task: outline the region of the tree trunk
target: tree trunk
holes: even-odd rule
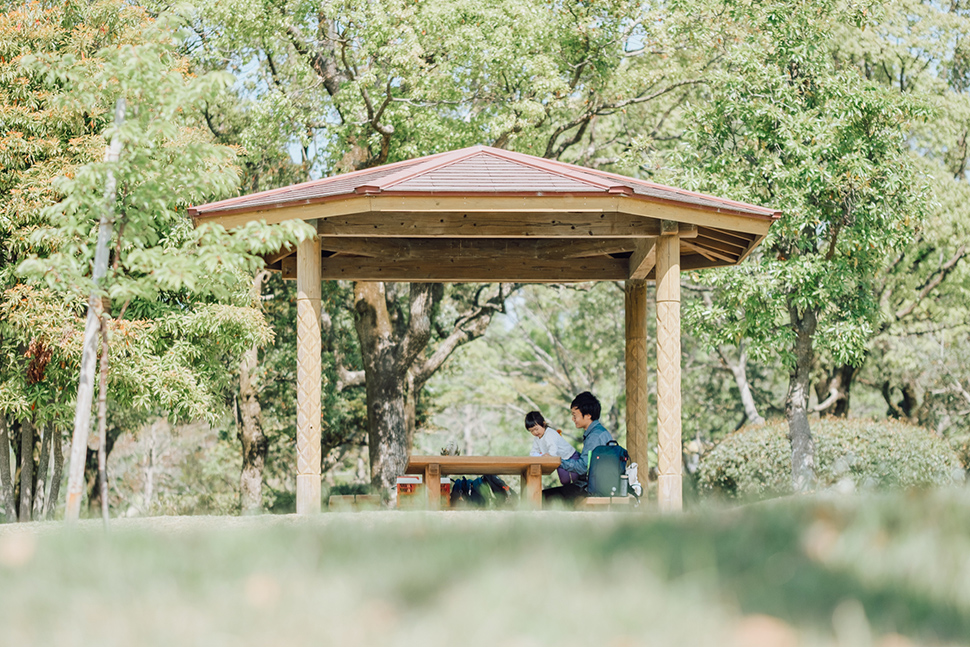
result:
[[[739,346],[739,357],[737,361],[732,361],[725,346],[719,344],[718,349],[719,355],[732,373],[739,391],[745,415],[744,419],[738,428],[746,424],[755,426],[764,424],[765,420],[760,414],[757,409],[746,374],[746,352],[743,342]]]
[[[370,458],[372,484],[380,488],[393,488],[397,476],[401,475],[407,464],[415,422],[416,398],[422,387],[457,347],[484,334],[492,315],[503,310],[505,299],[520,286],[509,283],[485,285],[476,292],[473,302],[460,312],[452,329],[446,337],[438,342],[430,354],[425,353],[431,337],[433,315],[444,294],[444,285],[433,283],[411,283],[410,288],[407,320],[398,310],[393,321],[389,311],[388,298],[384,283],[358,282],[355,286],[356,327],[364,366],[368,416],[368,446]]]
[[[48,424],[43,432],[40,455],[38,463],[34,489],[33,508],[33,518],[39,520],[44,519],[45,499],[48,486],[48,476],[50,469],[50,452],[51,438],[53,425]]]
[[[11,523],[16,522],[17,516],[16,501],[14,497],[14,487],[10,464],[10,438],[6,416],[0,413],[0,493],[4,505],[6,522]]]
[[[33,474],[33,453],[35,441],[35,428],[31,419],[24,419],[21,424],[21,453],[20,490],[20,505],[18,517],[19,521],[31,521],[31,516]]]
[[[110,355],[110,347],[108,329],[108,319],[106,315],[102,315],[101,322],[102,350],[100,360],[99,392],[98,401],[98,476],[101,505],[102,519],[105,530],[108,530],[109,518],[108,487],[106,469],[106,447],[107,443],[106,418],[106,402]]]
[[[100,514],[102,497],[100,491],[99,468],[99,451],[101,443],[98,435],[92,435],[86,448],[84,473],[87,477],[84,484],[88,497],[88,510],[91,517]],[[108,432],[105,444],[105,461],[110,455],[119,433],[116,427],[114,434]]]
[[[244,354],[240,364],[239,393],[238,409],[239,413],[239,424],[238,435],[242,448],[242,467],[240,477],[240,508],[243,515],[261,514],[263,506],[262,495],[263,472],[268,451],[269,441],[263,431],[261,421],[261,408],[258,398],[257,386],[253,380],[253,373],[258,365],[258,348],[254,346]],[[257,300],[261,293],[262,283],[268,276],[268,272],[262,271],[254,277],[252,287],[253,293]]]
[[[151,434],[149,440],[149,447],[148,454],[146,458],[145,482],[144,503],[144,513],[150,515],[154,490],[154,477],[156,458],[156,423],[151,426]]]
[[[51,479],[50,493],[46,500],[44,518],[48,520],[52,518],[58,502],[59,490],[60,485],[63,474],[63,463],[62,430],[56,427],[52,427],[53,459],[53,472]]]
[[[93,397],[94,367],[96,356],[97,335],[101,325],[98,313],[100,306],[100,296],[93,290],[89,297],[87,317],[83,341],[72,443],[65,520],[69,525],[79,518],[81,497],[84,483],[84,469],[86,462],[87,439],[90,431],[91,406]],[[92,276],[95,290],[106,273],[108,260],[108,247],[112,234],[114,218],[113,213],[116,189],[116,179],[109,169],[104,192],[104,208],[100,220]],[[105,162],[118,162],[121,150],[121,139],[115,135],[105,153]],[[118,98],[115,112],[115,125],[120,128],[124,121],[125,109],[125,99]]]
[[[786,416],[789,427],[789,438],[792,451],[792,483],[794,492],[805,492],[811,490],[815,484],[814,454],[815,450],[808,417],[808,406],[810,394],[810,373],[814,356],[813,343],[817,322],[817,313],[812,309],[807,309],[800,314],[796,306],[789,304],[789,309],[792,325],[796,334],[795,353],[795,365],[790,372],[790,383],[786,403]]]
[[[384,490],[394,488],[397,476],[404,473],[408,459],[405,375],[399,368],[397,343],[387,307],[383,283],[358,282],[355,287],[356,328],[360,342],[366,381],[369,460],[373,485]]]

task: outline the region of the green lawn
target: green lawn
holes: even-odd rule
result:
[[[308,520],[284,517],[249,519],[205,517],[116,521],[107,537],[93,520],[68,533],[58,523],[0,527],[0,645],[31,645],[445,645],[736,645],[740,646],[970,644],[970,492],[953,492],[840,499],[793,499],[737,508],[708,509],[673,518],[634,513],[386,512],[327,514]]]

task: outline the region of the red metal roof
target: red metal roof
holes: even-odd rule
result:
[[[323,202],[359,195],[454,195],[528,196],[559,195],[590,196],[612,194],[622,194],[652,202],[664,202],[706,210],[773,219],[781,215],[776,210],[683,190],[637,179],[519,153],[483,146],[469,148],[419,158],[189,208],[189,214],[197,217],[216,216]]]

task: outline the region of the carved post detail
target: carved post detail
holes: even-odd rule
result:
[[[648,466],[647,455],[648,447],[647,414],[648,410],[647,379],[647,365],[646,280],[627,280],[625,287],[625,326],[626,344],[625,348],[626,382],[626,409],[627,447],[632,462],[639,464],[639,478],[644,484],[647,480]]]
[[[321,509],[321,327],[320,318],[321,296],[321,251],[318,237],[300,242],[297,248],[297,491],[296,503],[297,514],[304,515],[319,513]]]
[[[681,511],[682,505],[681,383],[680,292],[680,246],[676,228],[668,235],[667,222],[663,222],[662,234],[657,243],[656,285],[658,370],[657,377],[658,427],[658,504],[662,512]]]

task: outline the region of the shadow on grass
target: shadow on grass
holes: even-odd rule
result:
[[[796,506],[787,513],[748,510],[728,521],[721,517],[708,515],[679,520],[660,520],[652,524],[623,524],[599,544],[600,555],[615,561],[619,554],[642,557],[669,581],[695,576],[707,579],[721,597],[735,601],[744,613],[763,613],[783,619],[796,626],[812,625],[821,630],[831,630],[834,610],[844,601],[853,599],[861,603],[872,628],[879,633],[893,632],[919,638],[964,641],[970,634],[970,616],[958,606],[938,597],[915,590],[905,582],[883,577],[879,584],[867,582],[849,569],[829,566],[821,559],[811,557],[812,549],[806,546],[806,533],[815,519],[809,506]]]

